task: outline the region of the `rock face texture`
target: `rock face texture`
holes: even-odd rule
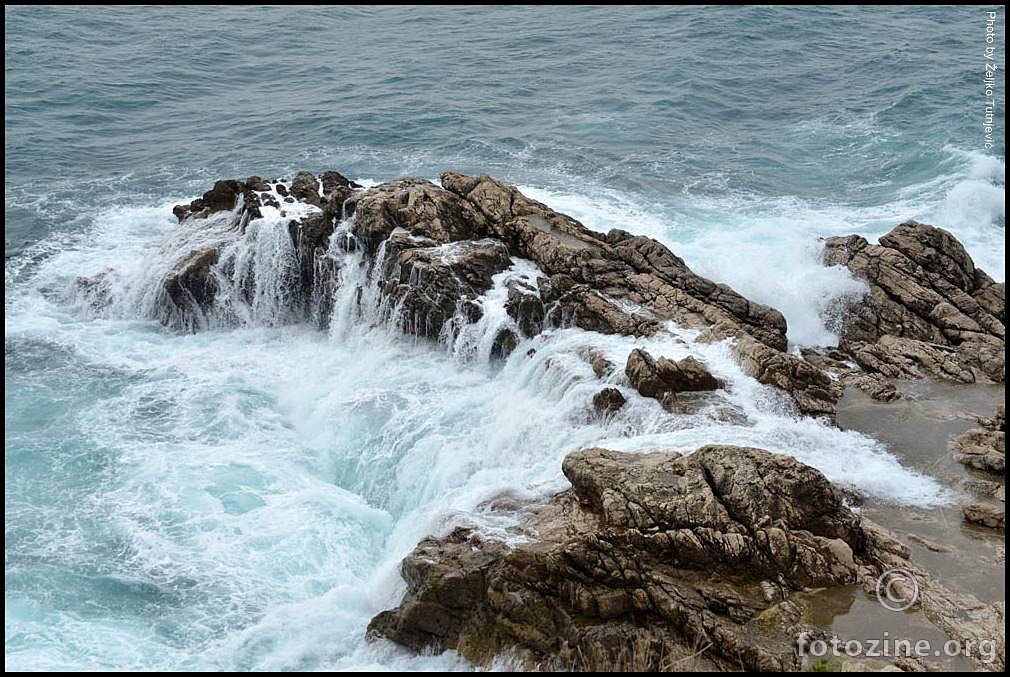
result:
[[[996,283],[983,271],[977,268],[961,244],[948,231],[909,220],[880,238],[879,245],[870,245],[865,238],[856,235],[827,239],[822,257],[827,265],[843,265],[869,284],[869,293],[860,301],[843,309],[841,348],[866,371],[894,378],[916,378],[926,375],[961,382],[1003,382],[1005,373],[1005,300],[1004,283]]]
[[[676,393],[681,392],[694,392],[715,390],[723,386],[698,360],[690,356],[679,361],[674,361],[662,356],[657,361],[645,349],[635,348],[629,355],[625,369],[625,373],[630,383],[642,396],[657,399],[665,406],[670,407],[676,403]]]
[[[684,656],[702,651],[712,666],[727,669],[770,670],[801,669],[795,638],[812,630],[792,595],[801,589],[858,583],[877,574],[881,556],[890,561],[908,549],[866,525],[842,503],[842,498],[819,472],[789,457],[749,448],[708,446],[686,457],[675,453],[626,454],[591,448],[568,455],[562,468],[573,487],[533,513],[521,530],[531,540],[512,547],[461,527],[443,538],[425,538],[401,565],[408,590],[399,608],[377,614],[369,626],[370,636],[387,638],[418,650],[456,650],[481,665],[500,653],[509,653],[532,665],[568,652],[599,656],[602,664],[617,663],[620,652],[643,638],[655,660],[641,669],[658,669],[662,646]]]

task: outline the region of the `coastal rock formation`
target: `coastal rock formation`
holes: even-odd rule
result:
[[[970,487],[984,498],[997,500],[1000,504],[983,500],[966,502],[961,508],[966,521],[982,526],[1003,530],[1005,521],[1005,409],[1001,404],[993,417],[976,417],[980,427],[968,431],[951,441],[955,460],[983,474],[985,478],[975,479]]]
[[[967,431],[953,440],[954,456],[957,461],[975,469],[998,475],[1005,475],[1005,408],[1001,404],[993,417],[978,417],[979,428]]]
[[[489,239],[455,241],[444,244],[419,236],[412,236],[401,230],[385,240],[386,253],[381,276],[383,293],[400,309],[396,320],[405,332],[421,336],[438,337],[443,327],[455,314],[462,303],[472,300],[492,287],[492,276],[508,268],[512,263],[506,248],[500,241]],[[472,322],[480,317],[480,308],[470,303],[468,316]]]
[[[662,356],[657,361],[645,349],[635,348],[629,355],[624,372],[632,385],[642,396],[657,399],[667,407],[676,402],[676,393],[681,392],[694,392],[715,390],[723,386],[698,360],[690,356],[679,361],[674,361]]]
[[[820,472],[786,456],[748,448],[709,445],[686,457],[675,453],[625,454],[597,448],[570,453],[562,467],[573,488],[532,513],[520,529],[527,540],[511,546],[461,527],[443,538],[425,538],[401,565],[408,591],[398,608],[378,614],[369,625],[369,636],[387,638],[417,650],[456,650],[480,665],[505,652],[532,666],[572,652],[599,657],[596,669],[613,663],[637,641],[645,641],[645,669],[659,669],[662,648],[677,655],[701,654],[709,666],[725,669],[772,670],[801,669],[795,641],[801,632],[813,632],[791,595],[804,588],[852,584],[877,570],[877,551],[885,547],[907,554],[907,549],[880,533],[870,534]]]
[[[522,337],[531,338],[549,326],[575,326],[600,333],[647,337],[665,330],[665,321],[703,330],[707,341],[729,340],[752,376],[791,395],[801,413],[832,416],[838,393],[818,368],[787,352],[786,323],[779,311],[750,301],[730,288],[695,275],[682,260],[657,241],[615,229],[604,235],[523,195],[517,189],[489,177],[444,172],[441,187],[421,178],[400,178],[363,191],[336,172],[326,172],[319,178],[302,171],[289,184],[251,177],[245,181],[220,181],[201,198],[174,210],[181,222],[197,228],[202,219],[231,210],[235,239],[267,208],[284,212],[286,205],[303,204],[313,208],[287,225],[297,258],[297,278],[290,305],[314,309],[319,323],[325,323],[333,290],[340,280],[335,261],[327,255],[339,219],[353,215],[343,248],[361,250],[378,276],[374,281],[401,328],[410,333],[436,338],[459,329],[446,323],[475,322],[482,316],[475,299],[492,287],[492,277],[520,260],[533,263],[540,273],[534,281],[510,281],[505,311],[517,323],[497,340],[495,354],[507,354]],[[208,314],[216,305],[215,267],[220,268],[209,248],[188,253],[165,279],[166,298],[178,308],[170,317]],[[696,363],[662,363],[674,391],[718,388],[718,382]],[[200,328],[202,322],[172,322],[188,329]]]
[[[840,348],[867,371],[893,378],[917,378],[926,375],[961,382],[1004,382],[1005,366],[1005,284],[996,282],[974,264],[962,245],[946,230],[909,220],[880,238],[877,246],[856,235],[826,239],[822,258],[827,265],[843,265],[869,284],[869,293],[859,301],[843,307]]]

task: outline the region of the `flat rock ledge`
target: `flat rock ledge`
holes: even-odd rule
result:
[[[1003,607],[954,596],[908,562],[908,548],[852,512],[820,472],[790,457],[752,448],[706,446],[687,456],[673,453],[626,454],[597,448],[578,451],[566,457],[562,468],[573,487],[527,515],[512,546],[461,526],[442,538],[426,537],[401,564],[407,591],[399,607],[377,614],[368,627],[369,638],[385,638],[419,651],[455,650],[479,666],[505,655],[526,668],[676,670],[701,669],[796,670],[805,668],[797,649],[798,637],[817,638],[823,633],[805,621],[804,602],[812,589],[855,584],[871,589],[882,569],[901,565],[913,571],[923,590],[923,610],[952,637],[1002,636]]]

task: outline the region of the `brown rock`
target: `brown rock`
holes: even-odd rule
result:
[[[594,657],[594,666],[614,664],[639,641],[684,655],[703,653],[707,665],[724,669],[799,669],[795,637],[808,629],[790,595],[804,587],[843,585],[856,581],[869,543],[859,521],[820,473],[788,457],[753,449],[712,446],[685,457],[674,453],[626,454],[593,448],[568,455],[562,468],[574,487],[533,514],[522,528],[529,540],[510,546],[461,528],[442,538],[425,538],[400,568],[409,588],[400,606],[375,617],[369,627],[369,637],[384,637],[418,650],[456,650],[481,665],[503,652],[527,657],[531,663],[557,664],[571,649]],[[659,653],[643,650],[642,669],[660,668]],[[762,584],[776,580],[776,594],[768,598]]]
[[[960,243],[946,230],[908,220],[880,238],[880,245],[872,245],[857,235],[826,239],[823,259],[829,265],[846,265],[855,275],[867,281],[871,290],[863,299],[844,308],[842,328],[843,346],[866,369],[894,377],[922,376],[922,371],[939,378],[965,382],[1004,381],[1005,300],[1003,283],[995,283],[984,271],[978,270]]]
[[[615,388],[606,388],[595,394],[592,401],[597,416],[604,419],[611,417],[625,405],[626,400],[620,391]]]

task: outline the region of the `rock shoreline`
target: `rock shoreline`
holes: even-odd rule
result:
[[[373,274],[370,282],[388,310],[388,319],[406,334],[435,339],[481,320],[480,298],[520,260],[537,270],[530,279],[509,279],[504,309],[513,322],[495,337],[491,356],[505,357],[524,339],[564,326],[642,338],[666,332],[668,323],[698,331],[700,341],[728,341],[745,374],[782,392],[797,414],[833,419],[845,386],[857,387],[882,402],[899,398],[896,379],[933,378],[965,383],[1004,383],[1005,288],[975,266],[961,244],[946,230],[911,221],[899,225],[874,246],[858,235],[824,240],[823,263],[844,266],[869,286],[865,297],[835,307],[841,341],[838,348],[791,350],[782,313],[694,273],[673,251],[653,239],[616,229],[600,233],[488,176],[443,172],[440,185],[418,178],[402,178],[365,189],[337,172],[299,173],[291,180],[220,180],[203,196],[173,210],[182,228],[222,227],[224,238],[182,256],[160,282],[158,320],[178,329],[197,331],[225,313],[229,295],[251,296],[257,280],[222,253],[270,209],[285,217],[295,263],[287,274],[286,298],[292,319],[328,324],[334,290],[347,281],[333,250],[357,250]],[[751,448],[708,446],[686,456],[671,452],[631,455],[600,449],[573,450],[562,467],[573,488],[525,510],[517,532],[525,542],[511,546],[464,528],[423,540],[401,565],[408,591],[399,606],[375,616],[367,633],[419,650],[456,650],[479,665],[508,654],[527,666],[665,669],[682,667],[767,670],[804,670],[796,638],[818,635],[797,600],[812,588],[873,584],[882,571],[895,565],[912,571],[922,590],[921,609],[952,638],[999,636],[1002,669],[1003,607],[953,594],[909,561],[909,549],[847,507],[841,493],[816,470],[789,457]],[[636,348],[617,366],[589,347],[584,357],[602,384],[589,406],[604,419],[626,404],[621,390],[602,387],[605,378],[622,378],[642,397],[657,399],[670,412],[682,407],[677,393],[710,393],[726,387],[694,356],[677,361]],[[960,461],[973,468],[1000,475],[992,494],[1003,500],[1003,412],[953,444]],[[101,277],[78,281],[77,289],[92,306],[108,302]],[[1003,529],[1003,515],[965,505],[967,520]]]

